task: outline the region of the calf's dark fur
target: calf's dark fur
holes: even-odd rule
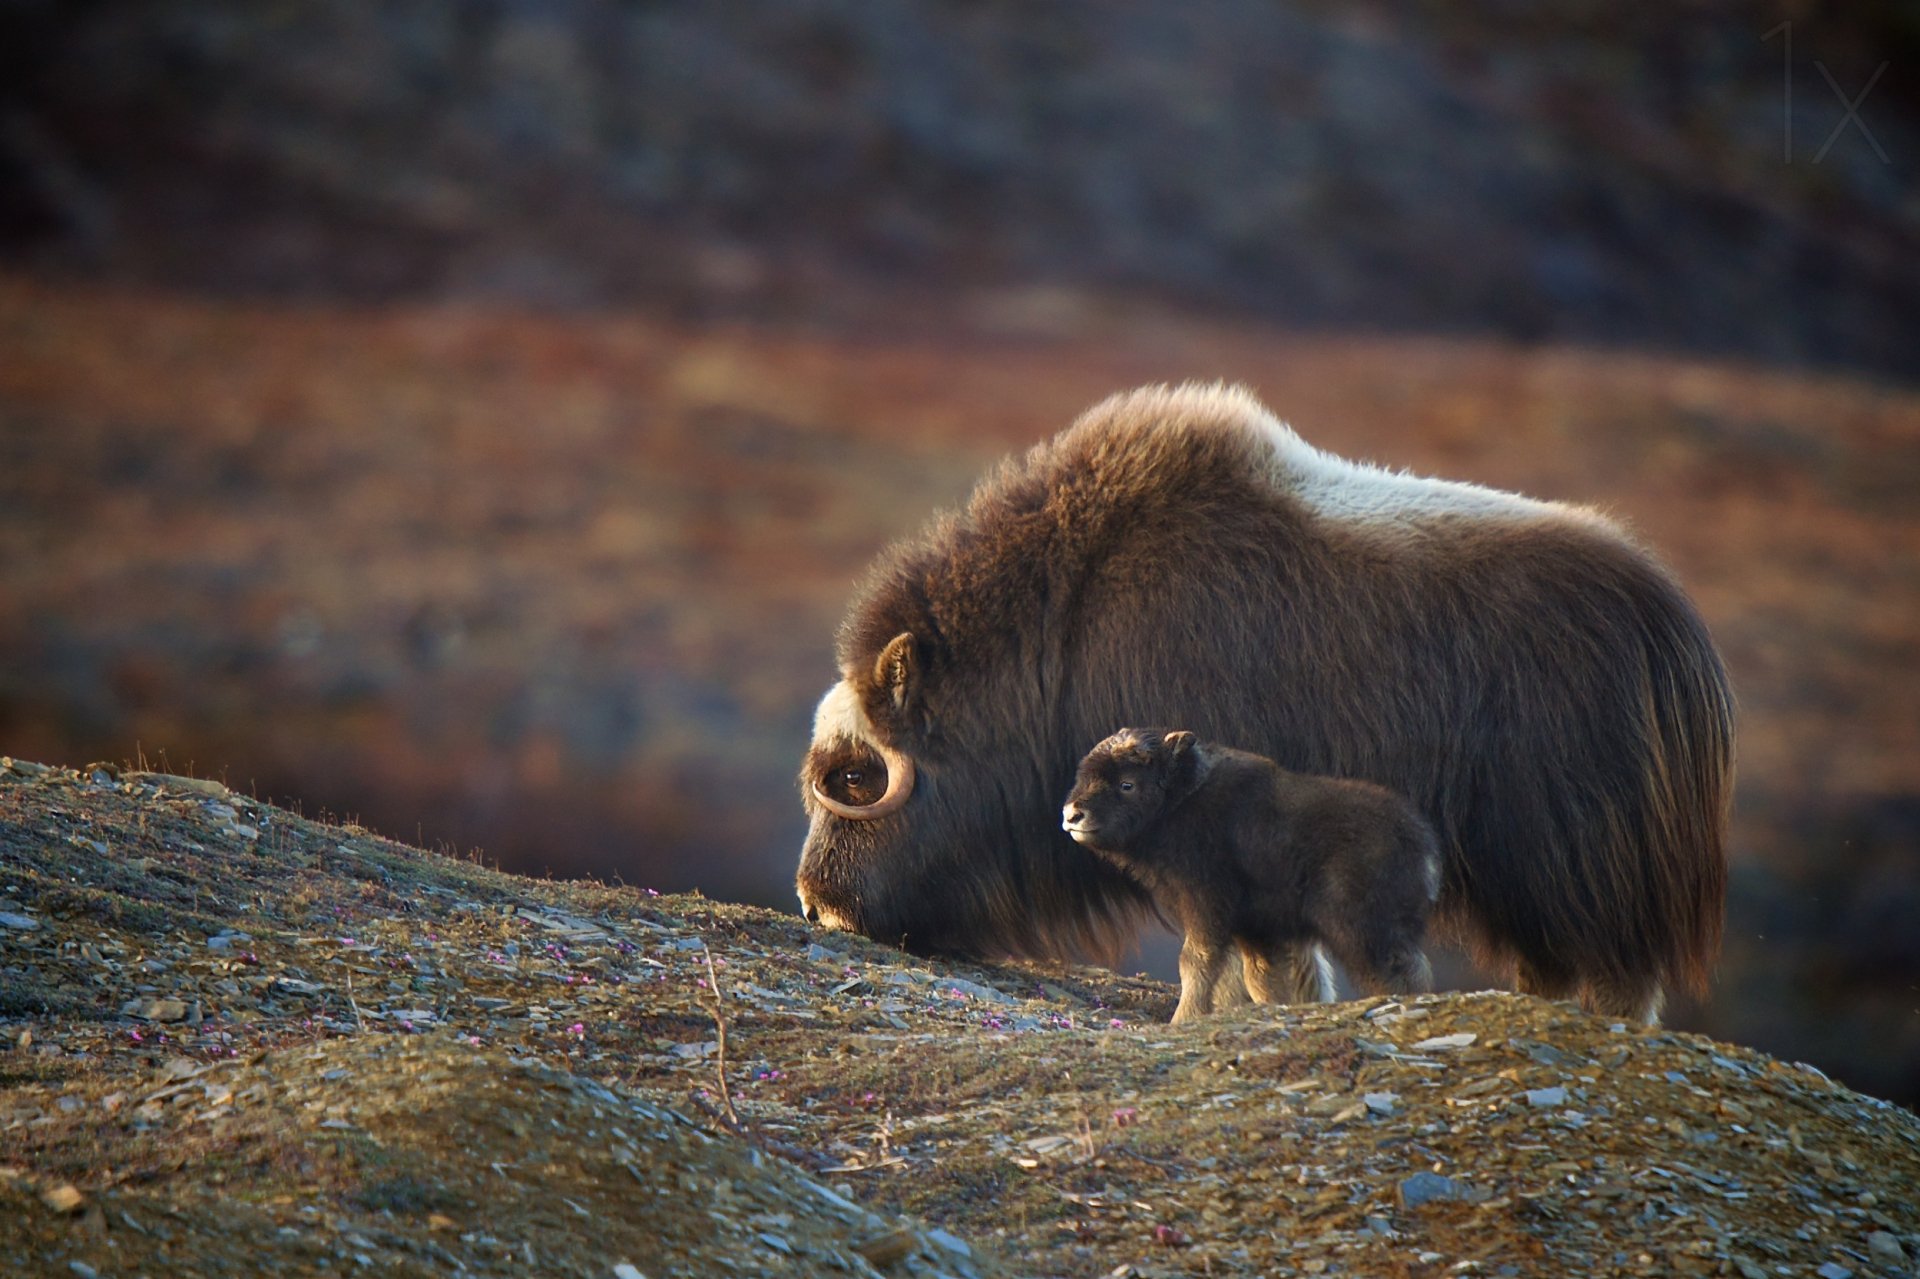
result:
[[[1303,946],[1323,945],[1368,993],[1428,991],[1432,974],[1419,945],[1438,889],[1440,857],[1436,834],[1408,801],[1383,787],[1360,781],[1294,774],[1265,757],[1197,740],[1191,732],[1128,728],[1105,739],[1084,756],[1061,816],[1065,833],[1144,887],[1184,931],[1176,1023],[1215,1011],[1217,985],[1234,947],[1240,952],[1248,993],[1258,1002],[1284,1002],[1295,986],[1291,967]]]

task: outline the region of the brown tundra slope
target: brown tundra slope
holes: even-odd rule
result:
[[[1920,1119],[1805,1068],[1697,1035],[1604,1022],[1566,1006],[1494,992],[1246,1011],[1170,1028],[1171,987],[1090,970],[931,965],[761,909],[634,889],[521,878],[289,813],[200,780],[99,768],[77,772],[0,760],[0,1270],[30,1275],[456,1273],[941,1275],[1905,1275],[1920,1252]]]
[[[858,332],[682,322],[637,313],[549,316],[469,306],[287,307],[0,279],[0,752],[75,765],[101,758],[200,771],[431,846],[482,847],[509,870],[578,873],[787,906],[802,828],[794,780],[814,702],[833,677],[830,641],[854,579],[878,547],[959,497],[992,458],[1045,436],[1115,388],[1186,376],[1245,380],[1309,439],[1352,456],[1602,506],[1632,523],[1680,572],[1725,649],[1740,700],[1740,769],[1728,946],[1711,1003],[1673,1009],[1674,1023],[1816,1063],[1853,1084],[1912,1104],[1920,1074],[1920,528],[1920,394],[1858,380],[1605,351],[1382,337],[1307,337],[1131,310],[1106,297],[1043,291],[958,300],[938,315],[879,312]]]

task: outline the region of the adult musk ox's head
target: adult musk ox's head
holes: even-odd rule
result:
[[[1134,888],[1085,862],[1045,816],[1065,777],[1062,767],[1043,768],[1045,725],[1024,723],[1014,700],[959,672],[912,632],[904,630],[882,645],[871,661],[851,661],[820,703],[800,782],[811,823],[796,882],[803,913],[812,922],[856,932],[921,953],[1113,956],[1118,936],[1145,905]]]
[[[822,700],[815,714],[814,737],[799,778],[812,823],[797,882],[802,911],[808,920],[903,942],[919,913],[913,906],[914,887],[891,872],[880,878],[881,851],[901,845],[913,819],[902,812],[913,798],[919,780],[906,728],[919,685],[915,638],[904,631],[888,644],[869,669],[850,668]]]
[[[1151,908],[1135,884],[1080,852],[1058,827],[1057,805],[1092,734],[1078,727],[1083,699],[1063,695],[1058,671],[1077,662],[1048,640],[1043,617],[1049,556],[1017,513],[1022,496],[990,483],[965,513],[937,522],[927,538],[895,547],[871,572],[837,637],[841,678],[821,700],[799,784],[811,823],[795,883],[807,918],[921,953],[1118,958],[1119,944]]]

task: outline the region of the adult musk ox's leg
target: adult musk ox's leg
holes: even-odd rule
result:
[[[1565,969],[1522,958],[1516,962],[1514,989],[1520,993],[1556,1000],[1566,998],[1573,992],[1574,976]]]
[[[1515,986],[1520,992],[1552,999],[1564,999],[1577,996],[1583,1008],[1595,1014],[1645,1024],[1656,1024],[1665,1000],[1662,984],[1649,976],[1599,976],[1580,979],[1567,972],[1522,960],[1518,961]]]
[[[1429,960],[1422,950],[1415,948],[1410,952],[1406,989],[1419,993],[1430,993],[1433,988],[1432,970]]]
[[[1417,945],[1406,943],[1390,951],[1367,971],[1355,971],[1355,979],[1370,993],[1390,993],[1395,994],[1426,993],[1432,990],[1431,965],[1423,952]]]
[[[1424,927],[1424,919],[1417,916],[1413,922],[1403,919],[1376,919],[1369,922],[1363,935],[1359,939],[1359,953],[1349,954],[1335,947],[1336,957],[1346,964],[1353,979],[1369,994],[1390,993],[1395,994],[1426,993],[1432,990],[1431,966],[1419,943]]]
[[[1587,1011],[1649,1025],[1657,1024],[1664,1002],[1664,991],[1659,983],[1648,980],[1610,980],[1602,978],[1590,980],[1580,990],[1580,1002]]]
[[[1174,1025],[1214,1012],[1216,988],[1230,956],[1229,938],[1210,936],[1191,929],[1186,934],[1179,957],[1181,996],[1171,1021]],[[1249,990],[1253,976],[1249,972]]]

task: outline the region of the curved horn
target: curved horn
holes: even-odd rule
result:
[[[887,789],[879,800],[867,806],[848,805],[827,795],[816,779],[811,784],[811,791],[815,800],[833,814],[849,820],[874,820],[898,810],[906,801],[914,788],[916,775],[912,759],[883,745],[873,744],[886,766],[888,775]]]

